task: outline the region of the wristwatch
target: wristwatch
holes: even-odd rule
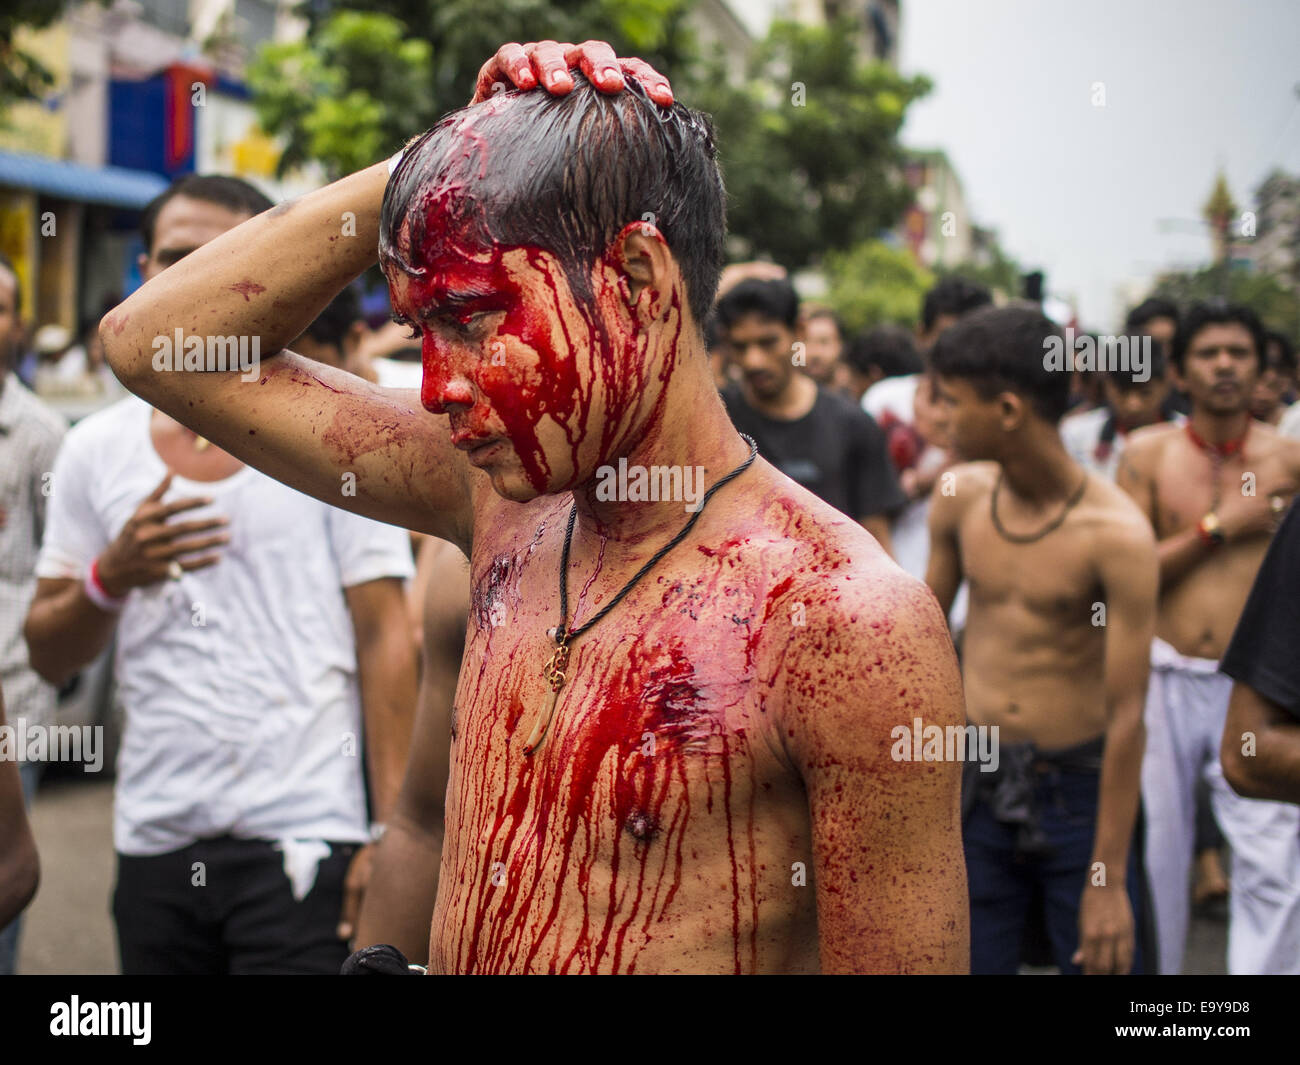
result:
[[[1210,547],[1217,547],[1224,542],[1225,536],[1220,522],[1215,512],[1211,511],[1204,516],[1197,525],[1197,530],[1202,540]]]

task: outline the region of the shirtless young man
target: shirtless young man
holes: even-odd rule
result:
[[[1188,871],[1193,841],[1195,784],[1202,773],[1209,782],[1215,816],[1233,852],[1227,963],[1230,973],[1300,972],[1300,809],[1292,805],[1241,798],[1225,783],[1218,755],[1233,681],[1217,670],[1280,516],[1300,480],[1300,443],[1249,417],[1249,403],[1262,360],[1264,333],[1258,318],[1246,307],[1196,305],[1185,316],[1173,348],[1173,365],[1193,407],[1186,426],[1156,425],[1129,438],[1118,480],[1146,512],[1159,540],[1161,591],[1146,716],[1148,746],[1143,768],[1143,796],[1149,827],[1146,861],[1152,884],[1162,973],[1180,972],[1188,919]]]
[[[959,971],[969,956],[957,766],[893,761],[890,729],[917,716],[943,727],[961,720],[956,660],[932,595],[894,566],[864,530],[759,460],[730,424],[711,380],[700,329],[721,269],[724,195],[706,122],[671,100],[664,80],[637,61],[621,61],[599,44],[505,46],[480,76],[477,106],[451,116],[409,149],[391,178],[384,162],[259,217],[197,251],[106,318],[101,329],[115,370],[131,387],[249,462],[316,496],[458,544],[472,560],[472,618],[455,702],[445,835],[429,951],[432,970],[458,972]],[[384,389],[280,351],[338,289],[373,262],[378,244],[397,312],[420,333],[425,369],[421,395]],[[632,466],[701,467],[714,494],[687,537],[639,581],[636,575],[691,519],[682,502],[600,499],[598,468],[623,458]],[[152,337],[181,328],[188,334],[257,335],[268,357],[255,383],[220,373],[154,374],[150,365]],[[421,816],[420,780],[410,775],[384,845]],[[566,665],[549,630],[594,623],[569,640]],[[570,94],[490,91],[506,75],[524,90],[543,84]]]
[[[973,724],[997,727],[1001,745],[998,771],[968,773],[964,833],[972,911],[972,972],[1016,972],[1027,913],[1035,896],[1042,899],[1054,959],[1063,972],[1124,973],[1141,966],[1135,936],[1137,855],[1129,849],[1138,808],[1147,643],[1153,630],[1157,575],[1153,536],[1138,509],[1112,484],[1083,470],[1066,452],[1056,430],[1071,390],[1068,376],[1044,368],[1045,343],[1060,331],[1036,309],[1012,307],[974,311],[938,338],[930,361],[954,446],[969,462],[940,480],[933,497],[928,582],[946,609],[964,575],[971,587],[963,660],[967,716]]]

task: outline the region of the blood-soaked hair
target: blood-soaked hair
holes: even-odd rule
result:
[[[1064,339],[1059,327],[1034,306],[1010,305],[1003,307],[988,307],[969,313],[941,334],[930,354],[931,369],[939,376],[967,380],[982,399],[989,400],[1007,390],[1026,399],[1039,417],[1056,425],[1068,409],[1070,396],[1070,372],[1048,368],[1046,357],[1052,337],[1064,352]]]
[[[493,244],[537,246],[557,256],[574,297],[589,308],[594,305],[590,269],[627,224],[648,220],[663,235],[681,272],[696,326],[703,329],[724,263],[725,203],[712,126],[708,116],[675,103],[670,109],[654,104],[637,81],[627,77],[627,90],[607,95],[596,90],[579,71],[570,71],[576,86],[567,96],[555,96],[543,91],[509,91],[448,115],[408,148],[385,190],[380,223],[380,259],[413,273],[399,252],[399,235],[407,223],[413,257],[423,247],[431,226],[453,231],[459,241],[486,248]]]

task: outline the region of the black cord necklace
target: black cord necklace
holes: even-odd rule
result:
[[[576,521],[577,507],[575,502],[570,511],[562,553],[560,577],[561,620],[554,633],[556,648],[543,671],[550,690],[544,710],[539,716],[523,749],[525,756],[533,754],[546,735],[561,690],[565,684],[571,641],[587,631],[613,609],[650,570],[670,551],[684,540],[703,513],[711,497],[725,485],[746,470],[757,457],[757,445],[753,438],[741,432],[750,449],[749,456],[737,467],[721,478],[705,492],[699,508],[677,535],[656,553],[603,608],[581,625],[568,629],[567,571],[572,537]]]
[[[1002,524],[998,516],[997,503],[1005,474],[1000,472],[991,497],[991,512],[992,522],[997,532],[1007,541],[1018,544],[1027,544],[1037,542],[1061,526],[1072,509],[1077,505],[1084,495],[1088,482],[1088,473],[1084,471],[1080,485],[1067,500],[1060,514],[1040,531],[1030,534],[1017,534],[1009,532]]]

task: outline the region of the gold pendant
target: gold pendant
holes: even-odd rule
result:
[[[195,451],[200,453],[207,449],[210,445],[210,441],[200,435],[196,435],[194,445]]]
[[[543,671],[543,675],[551,690],[547,696],[543,712],[538,715],[529,738],[522,749],[525,756],[531,756],[543,740],[548,730],[558,699],[559,694],[565,683],[570,651],[568,644],[569,634],[562,631],[555,650]]]

